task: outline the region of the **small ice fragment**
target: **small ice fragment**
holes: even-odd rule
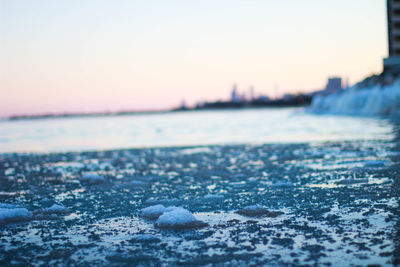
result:
[[[105,180],[103,176],[95,174],[96,173],[87,173],[81,176],[80,180],[81,183],[90,184],[99,184],[104,182]]]
[[[282,214],[282,212],[276,211],[270,211],[263,207],[258,205],[255,205],[251,206],[247,206],[244,208],[240,210],[239,210],[235,212],[241,215],[252,217],[266,216],[269,217],[276,217],[281,214]]]
[[[130,241],[135,242],[152,243],[156,243],[161,241],[161,239],[154,235],[150,234],[138,234],[138,235]]]
[[[195,147],[193,148],[189,148],[181,150],[180,153],[184,155],[189,155],[203,153],[211,153],[212,151],[210,148],[206,147]]]
[[[160,199],[150,198],[146,200],[145,199],[144,203],[146,206],[150,206],[159,204],[166,205],[178,205],[182,203],[182,201],[178,199],[174,198],[170,199]]]
[[[292,187],[293,185],[293,183],[289,182],[277,182],[273,184],[273,186],[278,187]]]
[[[62,205],[57,204],[53,204],[52,206],[48,208],[43,210],[44,213],[51,214],[64,214],[69,212],[69,210],[65,207]]]
[[[49,205],[53,202],[51,200],[46,197],[45,197],[39,201],[42,203],[40,204],[45,205]]]
[[[208,194],[204,196],[203,199],[208,202],[218,202],[223,201],[225,197],[223,195],[215,194]]]
[[[32,218],[32,213],[27,210],[26,208],[0,208],[0,223],[4,223],[17,222],[24,221],[28,220]]]
[[[162,228],[177,229],[198,228],[202,227],[207,226],[207,223],[197,220],[192,213],[187,210],[183,208],[177,208],[173,210],[165,213],[159,217],[155,224],[156,227]]]
[[[251,177],[246,181],[249,183],[256,183],[258,181],[257,178],[253,177]]]
[[[135,180],[134,180],[130,182],[132,183],[130,184],[137,186],[146,186],[149,184],[146,182]]]
[[[159,204],[157,205],[151,206],[144,209],[143,209],[142,213],[142,217],[146,219],[152,220],[156,220],[157,219],[165,212],[168,212],[178,208],[173,206],[169,207],[164,207],[163,205]]]
[[[271,161],[275,161],[279,158],[278,157],[277,155],[273,155],[269,157],[269,160]]]
[[[350,185],[364,183],[368,183],[369,180],[366,178],[355,179],[353,178],[347,178],[349,179],[345,179],[337,181],[336,184],[343,185]]]
[[[38,219],[57,219],[58,217],[58,215],[65,215],[69,213],[71,211],[62,205],[58,204],[53,204],[52,206],[44,209],[34,211],[35,218]]]
[[[369,160],[371,161],[366,161],[364,164],[365,167],[375,168],[378,167],[384,167],[386,165],[384,161],[374,160]]]
[[[0,203],[0,208],[5,208],[9,209],[18,208],[18,206],[13,204],[4,203]]]

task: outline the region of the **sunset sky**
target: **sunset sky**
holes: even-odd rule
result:
[[[0,0],[0,117],[18,114],[164,109],[176,106],[184,99],[190,104],[206,100],[227,99],[234,83],[243,91],[254,85],[256,93],[273,96],[287,92],[310,91],[324,87],[327,77],[334,75],[348,77],[351,84],[372,73],[382,71],[382,58],[387,56],[386,0],[284,0],[280,1],[266,0],[204,0],[200,1],[154,0],[142,1],[124,0]]]

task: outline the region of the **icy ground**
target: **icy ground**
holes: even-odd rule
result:
[[[143,149],[97,152],[53,154],[0,154],[0,213],[0,217],[0,266],[16,264],[25,265],[152,265],[157,266],[213,264],[231,266],[265,265],[270,266],[294,265],[349,266],[377,264],[385,267],[400,263],[400,225],[399,221],[400,165],[399,145],[389,141],[356,141],[352,142],[249,146],[223,146]],[[192,228],[158,228],[160,222],[172,223],[182,217],[185,222],[204,222]]]

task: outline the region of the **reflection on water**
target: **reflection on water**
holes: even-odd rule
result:
[[[308,114],[299,109],[248,109],[242,110],[208,111],[180,112],[161,114],[100,117],[91,117],[0,122],[0,152],[25,152],[74,151],[139,147],[227,144],[293,143],[319,141],[382,139],[393,139],[392,126],[389,121],[377,118],[352,117]]]

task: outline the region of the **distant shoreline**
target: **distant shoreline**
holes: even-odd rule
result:
[[[17,115],[6,118],[4,120],[8,121],[29,120],[46,119],[61,118],[66,118],[89,117],[98,117],[115,116],[136,115],[157,114],[161,114],[171,112],[171,110],[165,110],[161,111],[134,111],[110,112],[106,112],[84,113],[70,113],[54,114],[50,113],[46,114],[30,115]]]
[[[239,110],[246,109],[281,108],[298,107],[307,106],[310,104],[292,104],[282,105],[278,104],[262,105],[245,104],[233,105],[220,105],[218,104],[206,107],[194,108],[177,108],[168,110],[154,111],[137,111],[115,112],[86,113],[72,113],[52,114],[26,115],[16,115],[1,119],[3,121],[11,121],[34,120],[46,119],[67,118],[96,117],[121,116],[139,115],[143,115],[164,114],[174,112],[202,111],[214,110],[212,111],[220,110]]]

